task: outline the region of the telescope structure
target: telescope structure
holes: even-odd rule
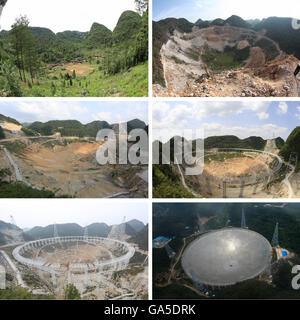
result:
[[[50,274],[53,285],[56,287],[57,277],[67,274],[67,277],[69,284],[72,280],[72,273],[80,273],[85,274],[85,286],[88,286],[88,275],[91,271],[98,273],[99,285],[105,276],[109,280],[111,279],[113,272],[126,269],[131,259],[135,253],[135,248],[124,242],[115,239],[99,237],[88,237],[87,234],[82,236],[74,236],[56,237],[31,241],[17,247],[13,250],[13,257],[20,263],[30,268],[45,272]],[[50,262],[38,255],[34,256],[33,252],[38,252],[46,248],[50,248],[58,245],[62,247],[65,244],[78,244],[79,242],[95,246],[105,247],[108,251],[113,247],[123,254],[119,256],[114,256],[110,253],[111,259],[104,261],[99,260],[93,262],[71,263],[67,265],[60,263]]]
[[[252,279],[269,270],[272,254],[272,248],[268,240],[258,233],[244,228],[225,228],[220,230],[207,233],[190,243],[183,253],[182,260],[182,266],[186,274],[190,277],[197,287],[202,285],[212,287],[219,287],[232,285],[247,280]]]

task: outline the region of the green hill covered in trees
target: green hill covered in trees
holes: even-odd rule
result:
[[[122,96],[146,96],[148,92],[147,70],[148,50],[148,0],[135,0],[138,12],[126,11],[122,13],[114,30],[110,30],[105,26],[97,22],[92,23],[90,30],[86,32],[72,31],[65,31],[55,34],[52,30],[41,27],[31,27],[30,22],[26,16],[19,17],[9,31],[0,31],[0,96],[109,96],[113,95]]]
[[[39,134],[43,136],[49,136],[59,132],[63,136],[89,137],[95,138],[99,130],[104,129],[112,129],[116,125],[112,125],[105,121],[94,121],[87,124],[83,124],[77,120],[52,120],[44,123],[42,122],[34,122],[25,128]],[[145,129],[146,125],[143,121],[136,119],[135,120],[129,121],[127,125],[129,131],[133,129],[140,128]]]
[[[300,142],[300,127],[296,127],[289,136],[288,138],[281,148],[279,155],[284,158],[285,161],[289,161],[289,156],[290,158],[291,153],[297,153],[299,158]],[[296,168],[296,172],[300,170],[300,163],[299,160]]]

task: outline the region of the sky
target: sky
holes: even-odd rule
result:
[[[37,226],[43,227],[54,224],[76,223],[84,227],[90,224],[101,222],[111,225],[122,223],[125,215],[127,221],[136,219],[148,225],[148,205],[145,201],[141,202],[130,202],[126,201],[126,205],[122,205],[125,200],[116,201],[91,199],[54,199],[30,200],[16,199],[12,201],[8,199],[4,199],[0,201],[0,220],[5,222],[10,223],[10,215],[12,215],[18,227],[22,229]]]
[[[53,0],[49,1],[41,0],[8,0],[3,12],[1,19],[1,28],[5,30],[9,30],[17,17],[21,15],[26,15],[30,21],[30,26],[35,26],[48,28],[55,32],[59,32],[67,30],[78,31],[89,31],[93,23],[96,22],[101,23],[111,30],[113,30],[116,25],[121,14],[127,10],[135,10],[134,0]]]
[[[249,1],[233,0],[153,0],[153,20],[157,21],[168,17],[185,18],[192,22],[196,22],[200,18],[203,20],[213,20],[217,18],[226,19],[232,15],[237,15],[245,19],[260,19],[272,16],[300,18],[300,0],[253,0]]]
[[[97,120],[104,120],[111,124],[128,121],[138,118],[148,124],[148,106],[147,102],[127,101],[110,102],[104,101],[100,102],[96,101],[64,101],[46,100],[40,101],[36,100],[32,101],[24,101],[17,100],[13,101],[0,101],[0,114],[11,117],[17,120],[21,123],[27,122],[31,123],[35,121],[45,122],[51,120],[77,120],[84,124]]]
[[[252,136],[259,136],[265,139],[270,139],[280,136],[285,140],[294,128],[300,125],[300,102],[268,101],[251,101],[233,102],[227,101],[209,102],[205,101],[192,103],[186,101],[170,102],[154,102],[152,115],[153,131],[153,140],[159,140],[165,143],[171,138],[177,135],[191,139],[188,133],[183,134],[183,129],[196,130],[203,130],[203,133],[198,134],[195,138],[201,138],[210,136],[233,135],[237,136],[242,139]]]

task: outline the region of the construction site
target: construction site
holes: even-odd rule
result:
[[[198,159],[195,165],[201,167],[202,175],[185,175],[185,170],[189,166],[183,163],[182,165],[177,164],[173,169],[176,170],[183,186],[196,197],[208,198],[288,198],[299,197],[299,179],[295,171],[298,161],[298,154],[293,152],[290,156],[289,161],[285,161],[278,155],[275,140],[268,140],[264,150],[256,150],[237,148],[217,148],[205,150],[203,163]]]
[[[240,227],[231,227],[231,221],[227,220],[224,227],[213,229],[208,229],[207,224],[213,217],[207,219],[199,218],[197,226],[192,231],[190,226],[186,226],[186,231],[182,237],[173,237],[174,240],[158,236],[154,241],[159,242],[160,238],[170,240],[161,242],[161,246],[153,242],[154,265],[160,265],[155,259],[156,255],[168,265],[155,267],[160,273],[154,272],[154,291],[159,295],[155,298],[166,297],[171,297],[175,298],[175,294],[188,289],[184,294],[188,298],[192,293],[194,298],[213,298],[225,288],[238,285],[244,282],[253,285],[250,281],[258,281],[268,289],[274,288],[277,280],[276,272],[285,263],[293,267],[292,261],[296,257],[295,253],[281,246],[280,239],[279,222],[273,226],[273,236],[269,240],[258,232],[249,229],[246,220],[246,212],[242,208]],[[247,285],[240,289],[243,295],[247,289]],[[169,263],[163,256],[170,258]],[[176,296],[177,300],[184,297]]]
[[[80,236],[59,236],[56,223],[53,227],[53,237],[25,242],[22,236],[14,236],[12,241],[8,244],[0,247],[0,259],[1,273],[0,277],[4,276],[5,288],[0,280],[3,289],[17,286],[26,290],[36,296],[45,297],[51,296],[55,299],[65,299],[66,288],[71,285],[76,287],[82,299],[89,300],[136,300],[148,298],[148,254],[146,250],[141,250],[137,244],[128,242],[129,237],[125,232],[125,217],[122,224],[113,226],[107,237],[101,237],[89,236],[87,226],[84,230],[84,234]]]
[[[37,136],[31,137],[24,134],[21,126],[7,122],[0,122],[1,126],[5,133],[6,139],[2,139],[0,143],[0,170],[6,174],[1,180],[7,183],[14,183],[16,182],[36,190],[48,190],[58,197],[95,198],[113,198],[124,197],[143,198],[148,196],[148,170],[147,165],[114,164],[116,165],[99,165],[96,159],[96,154],[99,148],[103,145],[104,141],[96,141],[96,137],[62,137],[60,133],[49,136]]]

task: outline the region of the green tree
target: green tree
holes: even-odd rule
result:
[[[26,82],[25,68],[25,57],[26,43],[28,36],[28,29],[29,21],[26,16],[20,16],[12,26],[12,28],[9,32],[9,35],[11,43],[13,47],[13,53],[15,57],[15,61],[17,66],[19,70],[20,79],[25,82]]]
[[[0,125],[0,139],[5,139],[5,135],[2,127]]]
[[[41,63],[37,52],[37,48],[36,41],[30,29],[27,30],[25,49],[25,67],[29,74],[30,74],[31,81],[33,84],[34,80],[34,79],[40,71],[41,67]]]
[[[76,72],[74,68],[72,75],[72,78],[75,79],[76,79]]]
[[[81,298],[81,296],[78,290],[73,284],[68,284],[65,290],[64,299],[67,300],[80,300]]]
[[[13,64],[8,61],[5,61],[0,64],[0,96],[9,96],[20,97],[22,96],[22,92],[19,84],[18,73],[17,69]],[[2,88],[2,93],[1,91]]]
[[[56,92],[56,87],[54,83],[52,81],[51,86],[51,90],[52,96],[55,96]]]

